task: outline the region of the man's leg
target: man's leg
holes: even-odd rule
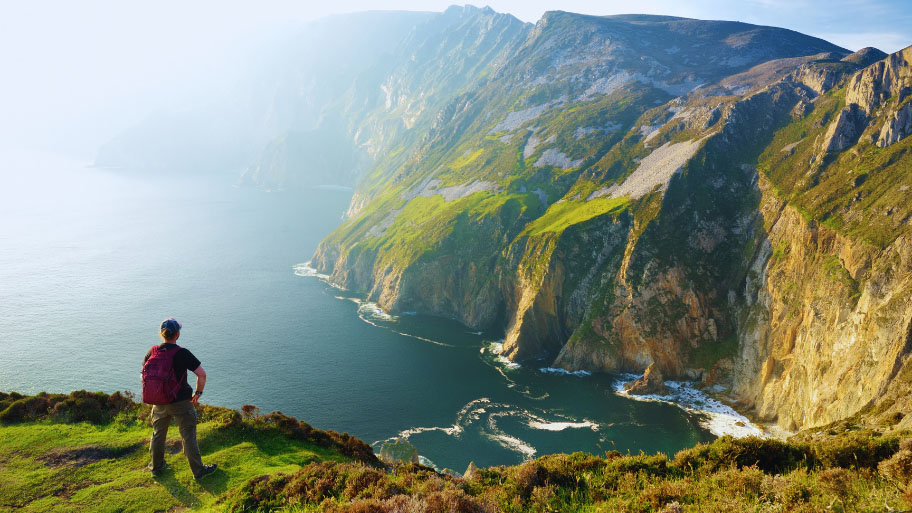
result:
[[[171,421],[168,405],[155,405],[152,409],[151,419],[153,430],[150,446],[151,460],[151,468],[153,472],[158,472],[162,470],[164,463],[164,454],[168,428]]]
[[[175,415],[183,442],[183,451],[189,463],[192,472],[194,476],[200,476],[206,467],[202,464],[197,438],[197,414],[194,405],[188,400],[172,404],[175,409]]]

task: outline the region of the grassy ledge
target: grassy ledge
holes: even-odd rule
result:
[[[875,431],[854,429],[781,441],[755,438],[735,439],[727,437],[678,452],[672,459],[664,454],[623,455],[613,451],[597,456],[582,453],[549,455],[517,465],[479,469],[472,465],[458,478],[417,464],[382,465],[364,443],[344,434],[318,430],[278,412],[263,415],[249,405],[240,411],[201,405],[199,439],[205,462],[219,463],[220,471],[198,483],[193,480],[180,449],[176,428],[169,439],[166,472],[156,480],[144,469],[148,463],[149,407],[133,402],[129,395],[80,392],[31,396],[0,392],[0,511],[233,511],[459,512],[746,511],[891,511],[912,508],[912,440],[907,433],[884,435]]]

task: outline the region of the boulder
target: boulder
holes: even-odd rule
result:
[[[394,463],[398,462],[411,463],[418,463],[419,460],[417,448],[406,440],[402,439],[397,439],[383,444],[380,451],[379,458],[386,463]]]
[[[666,395],[670,392],[664,383],[664,378],[660,370],[652,363],[646,369],[643,377],[627,383],[623,387],[628,394],[641,395]]]

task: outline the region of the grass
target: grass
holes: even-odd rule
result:
[[[308,441],[295,434],[283,416],[268,415],[244,419],[231,410],[206,406],[201,408],[198,438],[204,462],[219,464],[219,471],[199,482],[195,481],[180,448],[180,436],[175,425],[169,431],[165,471],[156,479],[146,468],[149,463],[148,441],[151,435],[147,406],[122,403],[124,409],[99,422],[68,422],[51,410],[18,421],[8,416],[0,427],[0,511],[51,512],[86,511],[167,511],[184,508],[199,510],[217,510],[220,496],[259,475],[296,471],[313,462],[352,461],[321,437],[324,433],[313,429],[316,439]],[[6,394],[0,394],[0,407],[5,413],[13,403]]]
[[[148,407],[122,400],[124,396],[76,392],[70,396],[99,403],[97,422],[71,421],[64,408],[19,408],[12,404],[46,405],[67,395],[22,396],[0,393],[0,412],[10,412],[0,426],[0,511],[167,511],[302,512],[325,511],[368,512],[416,511],[431,512],[640,511],[883,511],[889,508],[904,509],[912,505],[912,441],[905,432],[885,436],[870,430],[850,430],[830,435],[784,441],[754,438],[737,439],[726,437],[669,455],[624,455],[612,450],[601,456],[581,453],[547,455],[518,465],[470,469],[465,476],[445,475],[413,462],[383,467],[372,455],[343,456],[369,447],[346,435],[319,431],[280,413],[261,415],[252,407],[242,408],[243,413],[218,407],[202,406],[199,439],[205,463],[218,463],[221,470],[197,483],[192,477],[182,454],[173,450],[166,455],[167,470],[156,479],[148,473]]]
[[[602,197],[588,201],[567,201],[553,204],[543,215],[527,225],[522,235],[532,236],[541,235],[547,233],[554,233],[559,234],[569,227],[589,220],[602,215],[620,213],[630,202],[627,197],[617,198]]]
[[[844,105],[844,90],[836,89],[820,97],[812,111],[780,128],[767,148],[759,158],[758,168],[767,175],[781,197],[791,203],[808,219],[813,219],[830,228],[880,248],[886,247],[901,235],[909,233],[908,222],[912,215],[906,192],[912,184],[908,179],[910,171],[908,155],[912,145],[912,139],[906,138],[885,148],[879,148],[872,143],[871,135],[876,136],[884,121],[883,116],[869,121],[870,126],[853,147],[836,155],[821,155],[820,138]],[[789,151],[781,151],[786,147],[798,143]],[[814,164],[810,164],[812,158],[818,159]]]

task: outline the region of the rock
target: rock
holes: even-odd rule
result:
[[[876,145],[882,148],[897,142],[912,133],[912,101],[899,108],[893,115],[888,117],[880,132]]]
[[[664,379],[660,370],[653,363],[648,366],[642,378],[635,380],[624,385],[624,389],[628,394],[641,395],[667,395],[669,391],[664,383]]]
[[[419,461],[417,448],[405,439],[397,439],[390,442],[386,442],[382,445],[379,457],[383,462],[390,463],[402,462],[407,463],[418,463]]]
[[[912,47],[908,47],[887,57],[871,65],[852,77],[846,85],[846,105],[857,104],[865,113],[870,114],[883,103],[883,101],[895,95],[899,95],[898,101],[902,101],[912,87]]]
[[[471,460],[463,476],[467,480],[472,480],[477,474],[479,469],[478,468]]]
[[[859,107],[853,104],[843,109],[836,118],[830,125],[824,137],[823,143],[821,148],[823,152],[840,152],[854,145],[858,140],[865,127],[867,121],[866,117]]]

